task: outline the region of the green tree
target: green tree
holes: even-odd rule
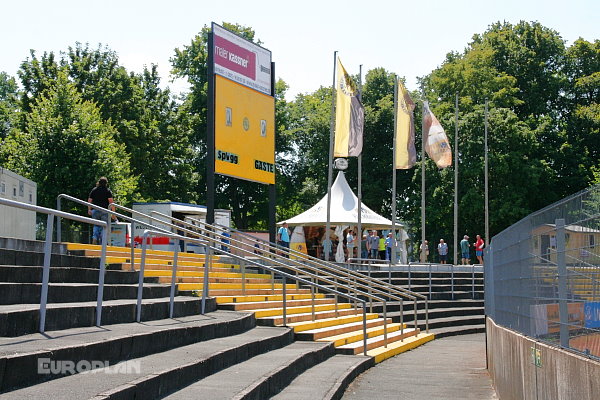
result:
[[[19,110],[17,98],[18,94],[18,88],[15,79],[4,72],[0,72],[0,140],[6,137],[10,130],[17,122],[17,115]]]
[[[68,81],[66,71],[59,71],[56,81],[37,97],[36,101],[31,104],[31,111],[26,117],[24,130],[14,130],[3,142],[0,152],[0,159],[12,170],[38,183],[38,203],[43,206],[54,207],[59,193],[68,193],[85,199],[99,176],[107,176],[116,197],[120,202],[129,202],[136,188],[136,179],[131,175],[129,162],[123,145],[115,141],[116,130],[111,124],[103,120],[98,109],[93,103],[83,100],[73,84]]]
[[[139,200],[154,200],[169,199],[189,202],[197,199],[194,183],[197,178],[192,167],[194,151],[190,144],[189,134],[168,89],[160,89],[160,79],[154,64],[138,74],[129,72],[120,64],[116,53],[106,48],[99,47],[95,49],[77,43],[74,47],[69,47],[67,52],[58,60],[53,53],[44,53],[39,59],[33,50],[29,59],[22,63],[19,73],[23,87],[22,107],[26,112],[40,95],[56,81],[59,71],[66,70],[74,86],[84,100],[94,102],[99,109],[101,117],[116,128],[115,140],[125,145],[133,174],[138,177],[138,191],[134,197]]]

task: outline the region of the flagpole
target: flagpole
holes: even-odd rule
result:
[[[330,134],[329,148],[328,165],[328,180],[327,201],[326,224],[325,237],[323,243],[328,243],[325,254],[325,260],[329,261],[330,254],[332,250],[332,243],[330,239],[330,222],[331,194],[332,178],[333,170],[332,165],[334,128],[335,118],[335,77],[336,71],[337,51],[334,51],[333,81],[332,88],[332,102],[331,111]]]
[[[488,100],[486,97],[485,104],[485,127],[484,140],[485,170],[484,176],[485,182],[485,243],[486,247],[489,246],[489,193],[488,166]]]
[[[356,240],[358,251],[358,258],[362,258],[362,150],[358,157],[358,216],[357,231],[355,235],[358,240]],[[362,63],[359,67],[359,91],[358,93],[359,99],[362,103]]]
[[[422,122],[422,138],[421,161],[421,187],[421,238],[421,261],[423,264],[426,260],[426,252],[424,244],[425,242],[425,216],[426,218],[425,209],[425,158],[425,128]],[[424,104],[423,106],[423,113],[424,111]],[[424,96],[424,89],[423,94]]]
[[[459,167],[458,152],[458,137],[459,133],[458,124],[459,113],[458,108],[458,92],[456,92],[455,103],[455,147],[454,168],[455,172],[454,177],[454,223],[453,262],[455,265],[459,264],[458,261],[458,217],[458,171]]]
[[[396,159],[397,133],[397,118],[398,96],[398,79],[397,75],[394,75],[394,118],[393,141],[392,168],[392,230],[393,236],[391,244],[391,248],[389,272],[389,280],[391,285],[391,265],[396,263],[396,234],[395,230],[396,224]]]

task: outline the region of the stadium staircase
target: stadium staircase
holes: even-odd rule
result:
[[[286,398],[339,398],[349,383],[360,373],[375,363],[434,339],[433,335],[366,310],[366,299],[377,300],[376,287],[368,294],[363,283],[351,288],[344,284],[348,277],[335,278],[333,290],[326,286],[332,275],[314,273],[314,266],[301,271],[296,262],[271,253],[261,268],[256,256],[213,255],[208,259],[203,255],[178,254],[176,275],[177,290],[171,319],[169,306],[174,254],[170,252],[145,250],[141,317],[138,322],[136,306],[142,251],[136,248],[132,264],[130,248],[107,247],[101,325],[96,327],[96,305],[100,267],[100,246],[60,243],[52,244],[45,330],[40,332],[40,296],[44,242],[0,238],[0,397],[10,399],[57,398],[64,399],[237,398],[241,399]],[[209,297],[200,298],[207,288]]]

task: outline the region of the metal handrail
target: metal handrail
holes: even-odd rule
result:
[[[57,208],[60,212],[61,206],[61,200],[64,199],[72,201],[76,203],[97,209],[132,223],[136,223],[153,229],[167,233],[171,232],[164,229],[140,220],[116,212],[93,204],[66,194],[61,194],[57,196]],[[130,243],[131,251],[131,270],[134,270],[135,252],[133,228],[132,228],[130,237],[131,245]],[[57,217],[57,241],[61,243],[61,218]],[[110,228],[110,222],[107,227]],[[112,204],[116,206],[113,202]]]
[[[428,297],[418,293],[407,290],[401,287],[394,286],[376,278],[373,278],[358,271],[346,270],[340,269],[337,265],[291,249],[289,249],[263,241],[238,230],[215,223],[213,225],[219,228],[228,230],[247,238],[256,243],[261,243],[269,249],[282,250],[288,251],[293,256],[303,260],[308,261],[317,266],[320,270],[324,269],[335,272],[335,275],[345,274],[353,279],[359,279],[363,282],[367,282],[368,286],[374,285],[385,290],[396,292],[399,295],[415,301],[414,309],[415,319],[415,325],[417,325],[417,308],[416,297],[424,300],[426,319],[426,332],[429,332],[428,321]],[[204,222],[195,220],[206,226],[211,226]],[[403,318],[403,312],[401,312],[401,318]],[[389,296],[390,292],[385,294]]]
[[[329,288],[328,287],[278,269],[270,266],[264,265],[252,260],[244,259],[247,263],[253,264],[258,267],[280,275],[286,279],[290,279],[309,286],[315,288],[335,294],[337,303],[337,296],[346,297],[348,300],[362,303],[363,307],[363,349],[364,355],[367,355],[366,309],[366,300],[361,299],[343,292]],[[175,234],[168,234],[166,236],[180,240],[201,244],[207,246],[207,260],[210,256],[211,251],[223,251],[217,247],[208,243],[220,243],[216,238],[196,239]],[[140,279],[138,290],[138,302],[137,317],[139,323],[141,312],[141,300],[143,283],[143,279]],[[143,267],[145,263],[147,241],[143,239],[142,250],[142,259],[141,263],[140,276],[143,276]],[[166,235],[162,232],[145,230],[143,236],[144,239],[151,235]],[[236,250],[252,254],[250,251],[231,245],[231,248],[235,248]],[[283,312],[284,316],[286,312],[286,298],[284,295],[283,300]],[[229,253],[230,256],[234,258],[243,259],[240,255]],[[207,292],[207,283],[206,280],[203,286],[203,292]],[[295,270],[288,265],[280,262],[283,267]],[[284,327],[287,324],[284,317]],[[209,270],[205,264],[205,271]],[[369,296],[365,293],[359,293],[363,295]],[[329,283],[333,283],[327,280],[324,280]],[[263,258],[269,259],[265,255]],[[386,300],[375,298],[382,301]],[[313,311],[313,319],[314,317],[314,309]],[[323,280],[320,276],[319,279]]]
[[[50,266],[54,217],[60,218],[64,218],[100,226],[103,228],[102,239],[102,246],[99,269],[96,314],[96,325],[101,326],[102,307],[104,283],[106,253],[107,229],[108,224],[106,222],[73,214],[20,202],[2,198],[0,198],[0,205],[8,206],[46,214],[48,215],[47,220],[45,244],[44,245],[44,261],[42,279],[42,288],[40,300],[40,314],[39,329],[40,333],[45,333],[45,328],[47,301],[49,281]]]
[[[216,242],[220,245],[222,243],[217,241],[217,239],[212,238],[213,232],[209,232],[208,236],[195,231],[187,229],[180,225],[173,224],[147,214],[142,213],[138,211],[130,209],[124,206],[114,203],[112,203],[115,207],[144,217],[183,232],[197,236],[205,241]],[[354,287],[354,292],[370,299],[382,302],[383,306],[384,322],[384,343],[387,348],[387,301],[380,297],[374,296],[370,293],[363,292]],[[276,253],[271,253],[269,257],[261,257],[266,260],[275,261],[283,267],[294,270],[297,273],[308,273],[300,269],[296,268],[289,264],[291,260],[282,256],[281,257],[286,263],[273,260],[278,257]],[[309,274],[314,278],[334,285],[335,288],[338,282],[333,282],[318,275],[313,274]],[[239,251],[245,252],[253,256],[257,256],[250,251],[228,244],[228,247],[235,248]],[[274,278],[274,272],[280,270],[264,268],[266,267],[261,264],[256,264],[260,267],[271,271],[272,275],[272,283]],[[164,236],[176,237],[180,240],[184,240],[185,236],[177,235],[173,236],[170,232]],[[197,226],[179,220],[179,222],[197,228]],[[313,320],[314,318],[314,298],[313,296],[312,308]],[[228,237],[230,241],[238,242],[238,241],[232,238]],[[173,219],[173,217],[162,214],[162,216]],[[225,252],[236,258],[240,258],[228,252]],[[206,268],[205,271],[205,281],[207,282]],[[223,249],[219,250],[215,246],[215,250],[223,252]],[[336,299],[336,314],[337,312],[337,297]],[[208,225],[200,221],[196,221],[202,224]],[[353,287],[346,287],[349,291]],[[244,271],[242,268],[242,273],[244,276]],[[153,213],[161,214],[154,211]],[[243,261],[247,262],[250,260],[245,260]],[[208,285],[203,286],[208,288]],[[243,246],[244,243],[240,242]],[[207,266],[209,263],[207,260]],[[164,235],[164,230],[162,230]]]
[[[349,284],[357,288],[360,287],[368,289],[369,293],[374,291],[381,295],[384,295],[394,300],[400,301],[400,321],[403,330],[403,320],[404,316],[403,307],[403,298],[407,298],[414,301],[414,319],[415,329],[419,328],[417,318],[418,308],[416,297],[419,297],[425,300],[426,324],[426,330],[428,333],[428,304],[427,297],[416,293],[408,293],[405,289],[392,286],[376,279],[366,279],[364,275],[341,270],[335,266],[302,253],[265,242],[239,231],[217,224],[211,225],[193,218],[188,218],[204,226],[204,230],[207,231],[206,227],[210,226],[214,228],[225,229],[240,235],[246,237],[255,243],[261,243],[265,248],[260,250],[288,251],[295,257],[296,257],[313,265],[300,263],[302,268],[308,268],[323,274],[323,270],[334,271],[328,276],[337,280],[341,278]],[[156,211],[151,212],[164,217],[173,219],[174,218]],[[236,241],[244,245],[249,245],[230,237],[226,238],[231,241]],[[194,225],[181,221],[185,224],[199,229],[200,225]],[[397,297],[390,292],[396,292]],[[372,300],[370,306],[372,311]],[[384,302],[384,310],[386,305]]]

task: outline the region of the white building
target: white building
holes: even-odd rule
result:
[[[9,237],[32,240],[36,239],[36,216],[35,212],[25,210],[12,207],[4,206],[0,206],[0,237]],[[35,205],[37,204],[37,184],[9,170],[0,167],[0,197],[12,200]]]

